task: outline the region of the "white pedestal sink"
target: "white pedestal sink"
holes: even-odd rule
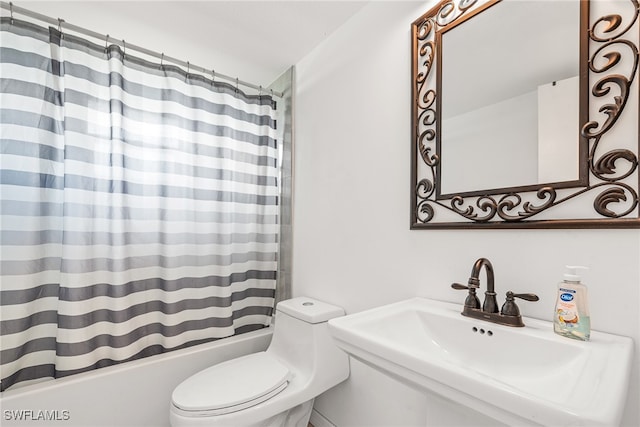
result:
[[[403,381],[438,394],[510,425],[585,426],[613,426],[619,424],[625,404],[633,353],[633,343],[631,338],[593,331],[589,342],[576,341],[553,334],[552,323],[524,317],[525,327],[509,327],[465,317],[460,314],[463,305],[442,302],[421,298],[414,298],[396,303],[330,320],[329,328],[338,346],[354,357]]]

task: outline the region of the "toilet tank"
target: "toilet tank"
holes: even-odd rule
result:
[[[303,321],[310,324],[314,324],[326,322],[330,319],[344,315],[345,313],[343,308],[313,299],[306,297],[299,297],[280,302],[276,308],[276,312],[280,311],[292,317]]]
[[[307,297],[299,297],[280,302],[276,308],[276,312],[273,338],[267,351],[275,356],[288,366],[294,374],[303,377],[320,393],[346,379],[349,375],[349,367],[348,356],[336,346],[328,330],[327,321],[332,318],[345,315],[343,308]]]

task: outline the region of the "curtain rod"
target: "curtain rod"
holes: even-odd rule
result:
[[[105,35],[68,23],[64,20],[59,18],[55,19],[41,14],[15,5],[11,2],[0,1],[1,8],[9,10],[12,18],[14,12],[32,18],[45,22],[52,25],[57,25],[62,30],[66,29],[78,33],[98,39],[106,40],[109,43],[118,45],[124,48],[134,50],[149,56],[187,68],[188,72],[195,71],[199,72],[207,76],[212,76],[213,79],[218,78],[233,82],[236,86],[240,85],[251,88],[260,92],[283,98],[283,93],[264,88],[254,84],[240,80],[236,77],[229,76],[219,73],[214,70],[194,65],[187,61],[183,61],[133,44]]]

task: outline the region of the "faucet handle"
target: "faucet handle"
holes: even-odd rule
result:
[[[508,292],[507,293],[507,298],[509,298],[510,293],[513,297],[518,298],[529,301],[534,301],[534,302],[539,300],[539,297],[536,295],[531,293],[519,294],[514,294],[514,293],[510,291]]]
[[[476,287],[472,286],[466,286],[458,283],[454,283],[450,286],[454,289],[459,290],[468,290],[469,292],[467,297],[464,303],[465,307],[477,309],[481,308],[480,307],[480,302],[476,294]]]
[[[519,294],[515,294],[511,291],[506,292],[506,300],[501,309],[501,314],[507,316],[520,316],[520,311],[513,298],[518,298],[529,301],[538,301],[539,297],[536,295],[531,293]]]

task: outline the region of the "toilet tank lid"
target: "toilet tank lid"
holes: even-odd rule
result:
[[[343,316],[345,313],[343,308],[307,297],[299,297],[279,302],[276,308],[277,311],[280,311],[291,316],[312,324],[324,322],[336,317]]]

